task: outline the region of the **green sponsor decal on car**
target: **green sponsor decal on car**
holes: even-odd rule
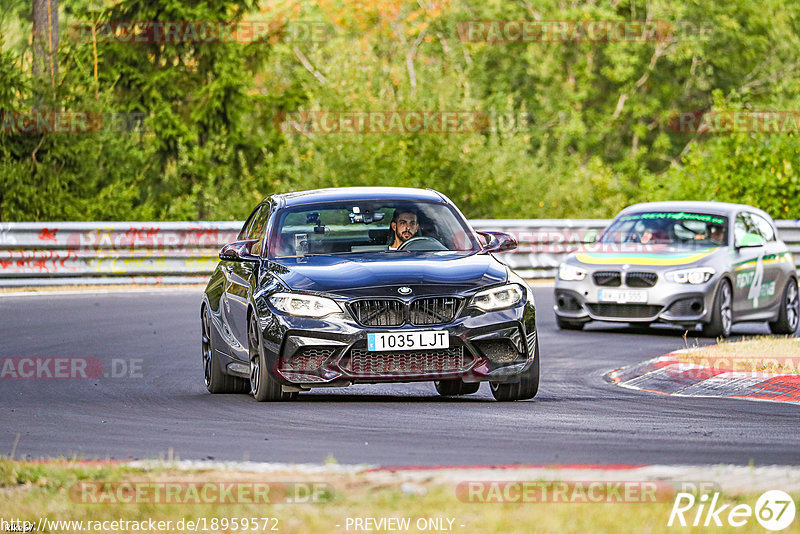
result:
[[[645,213],[619,217],[619,221],[642,220],[667,219],[674,220],[694,220],[703,222],[723,225],[725,222],[725,218],[716,217],[711,215],[703,214],[680,212],[655,212],[651,213]]]

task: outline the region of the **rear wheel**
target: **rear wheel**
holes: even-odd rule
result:
[[[480,382],[472,383],[466,383],[459,379],[449,380],[435,381],[434,384],[437,392],[442,396],[454,396],[472,394],[478,391],[480,386]]]
[[[534,398],[538,391],[540,370],[539,359],[539,344],[537,338],[535,346],[535,356],[534,361],[528,371],[520,378],[519,382],[506,384],[500,383],[490,383],[492,393],[495,399],[499,401],[512,401],[529,399]]]
[[[231,393],[246,393],[249,389],[247,380],[227,374],[222,371],[219,359],[214,350],[211,334],[211,322],[208,309],[204,306],[201,319],[202,335],[202,356],[204,371],[204,382],[209,392],[214,394]]]
[[[703,326],[703,334],[707,337],[727,337],[731,334],[732,320],[732,291],[730,283],[726,280],[722,280],[719,285],[716,292],[713,307],[711,321]]]
[[[557,317],[556,320],[558,328],[564,330],[583,330],[585,323],[580,321],[573,321]]]
[[[248,339],[250,363],[250,391],[254,398],[259,402],[289,400],[293,399],[297,397],[297,393],[283,392],[281,384],[272,377],[267,367],[266,360],[260,342],[257,321],[251,317],[248,322]]]
[[[798,295],[798,284],[796,279],[790,278],[783,292],[779,313],[776,322],[769,322],[770,331],[774,334],[789,335],[794,334],[797,329],[800,315],[800,299]]]

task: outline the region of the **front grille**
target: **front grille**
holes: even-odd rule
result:
[[[433,325],[450,323],[455,317],[460,307],[461,299],[453,297],[429,297],[415,299],[409,305],[398,299],[367,299],[357,300],[348,304],[351,313],[357,322],[365,326],[401,326],[407,322],[416,325]]]
[[[618,271],[598,271],[593,274],[593,279],[595,284],[599,286],[613,287],[617,287],[621,285],[621,273]]]
[[[626,274],[625,281],[627,286],[632,287],[652,287],[656,284],[658,277],[657,273],[647,272],[630,272]]]
[[[623,318],[631,318],[640,319],[653,318],[661,311],[661,306],[654,305],[634,304],[597,303],[595,304],[587,304],[591,312],[595,315],[604,317]]]
[[[458,311],[460,300],[456,298],[448,297],[435,297],[433,298],[423,298],[412,301],[409,308],[409,322],[415,325],[423,325],[446,324],[452,321]]]
[[[394,299],[366,299],[352,302],[348,304],[351,313],[357,322],[366,326],[399,326],[405,323],[405,305],[402,301]]]
[[[281,369],[287,371],[311,371],[318,370],[322,367],[326,360],[334,354],[335,349],[323,347],[303,347],[296,352],[290,359],[282,362]]]
[[[415,376],[433,374],[447,374],[461,372],[467,368],[462,346],[442,349],[413,352],[398,351],[394,352],[372,352],[362,349],[351,349],[348,356],[341,361],[341,368],[355,377],[382,377]]]

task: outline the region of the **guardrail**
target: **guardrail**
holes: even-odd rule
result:
[[[236,239],[243,222],[87,222],[29,223],[0,223],[0,287],[87,284],[180,284],[205,282],[217,263],[220,246]],[[525,278],[553,278],[559,264],[568,253],[576,249],[586,237],[604,228],[611,221],[603,219],[536,219],[532,220],[471,220],[474,229],[503,231],[515,236],[520,246],[516,251],[500,254],[501,258]],[[788,244],[795,257],[795,262],[800,261],[800,220],[777,221],[780,237]]]

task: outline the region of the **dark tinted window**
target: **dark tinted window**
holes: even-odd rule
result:
[[[258,243],[253,246],[251,250],[254,255],[261,255],[265,232],[270,213],[270,209],[268,205],[264,205],[254,220],[252,227],[249,230],[247,239],[258,239]]]
[[[258,206],[250,215],[243,226],[242,229],[238,235],[237,240],[243,240],[248,239],[247,235],[250,235],[250,230],[254,223],[258,213],[260,212],[261,206]]]

